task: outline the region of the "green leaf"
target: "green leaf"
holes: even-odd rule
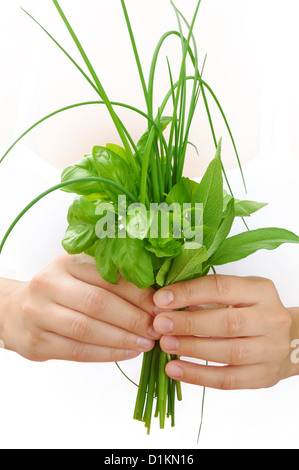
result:
[[[183,177],[180,182],[174,185],[166,197],[165,201],[167,204],[178,203],[181,205],[188,203],[200,203],[203,201],[199,200],[198,190],[199,192],[199,183],[193,181],[186,177]]]
[[[118,145],[111,143],[107,143],[106,146],[106,148],[119,156],[128,164],[129,164],[129,160],[126,152],[124,148]]]
[[[247,217],[268,205],[267,203],[261,203],[253,201],[251,201],[243,200],[245,201],[237,200],[235,202],[235,213],[237,217]]]
[[[284,243],[299,243],[299,237],[293,233],[284,229],[276,228],[263,228],[252,231],[248,231],[226,239],[219,247],[214,254],[209,260],[209,265],[221,265],[240,260],[262,249],[272,250],[277,248]]]
[[[196,197],[196,201],[203,203],[203,219],[204,225],[208,226],[216,230],[218,229],[222,216],[223,206],[223,182],[221,162],[219,156],[219,146],[216,153],[216,156],[209,165],[199,185]],[[212,243],[213,237],[208,235],[207,236],[204,242],[205,246],[209,246]]]
[[[118,155],[105,147],[95,146],[93,149],[93,159],[98,176],[101,178],[112,180],[128,190],[130,192],[136,195],[137,194],[136,189],[137,186],[135,177],[130,166]],[[118,202],[118,195],[122,194],[122,192],[116,188],[103,185],[101,189],[109,195],[114,202]]]
[[[146,247],[147,250],[155,254],[158,258],[162,258],[167,257],[173,258],[179,255],[182,251],[182,246],[181,242],[175,239],[153,239],[149,238],[149,243]]]
[[[146,288],[154,284],[154,279],[153,266],[150,254],[145,249],[145,243],[143,240],[132,238],[125,236],[125,238],[120,238],[118,237],[113,240],[112,249],[112,258],[114,263],[122,276],[128,281],[134,284],[138,287],[142,289]]]
[[[62,244],[65,250],[70,254],[77,254],[82,253],[86,250],[92,247],[95,242],[96,242],[97,238],[94,225],[81,222],[73,222],[67,229],[64,237],[62,241]]]
[[[238,217],[247,217],[268,205],[267,203],[262,203],[254,201],[247,200],[243,200],[235,199],[235,216]],[[231,194],[230,196],[224,189],[223,196],[223,210],[224,216],[226,211],[227,205],[232,198]]]
[[[78,197],[74,199],[74,200],[68,211],[68,219],[69,225],[75,221],[80,221],[89,224],[96,224],[100,217],[96,213],[96,207],[97,205],[95,201],[88,200],[84,197]]]
[[[165,285],[166,278],[169,271],[172,263],[172,259],[171,258],[167,258],[162,265],[158,272],[156,276],[156,284],[162,287]]]
[[[208,254],[206,248],[202,245],[195,249],[188,249],[185,247],[180,255],[173,260],[169,273],[168,273],[165,285],[192,279],[197,276],[200,276],[202,273],[202,263],[208,259]]]
[[[222,221],[218,230],[216,234],[212,244],[208,250],[208,254],[210,258],[213,254],[223,242],[226,239],[230,232],[235,216],[235,205],[233,197],[229,202],[226,209],[226,214]]]
[[[68,167],[62,172],[61,178],[61,182],[69,181],[75,179],[89,177],[98,177],[98,175],[92,156],[87,156],[75,164]],[[63,191],[73,193],[80,195],[90,195],[94,193],[101,193],[104,187],[98,182],[90,181],[92,182],[77,183],[71,184],[63,189]]]
[[[146,145],[148,141],[149,136],[149,132],[147,130],[141,137],[138,142],[137,145],[137,149],[140,156],[142,157],[144,153]],[[165,116],[160,118],[160,129],[162,133],[167,127],[172,120],[172,118],[170,117]],[[158,128],[157,131],[158,133]]]
[[[117,268],[113,261],[112,256],[113,243],[114,239],[111,239],[107,237],[107,238],[100,239],[97,243],[95,251],[95,258],[97,269],[102,278],[108,282],[114,284],[118,284]]]

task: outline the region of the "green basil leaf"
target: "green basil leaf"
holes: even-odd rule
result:
[[[92,156],[87,156],[81,160],[77,163],[66,168],[62,173],[61,178],[61,182],[69,181],[75,179],[89,177],[98,177],[98,174]],[[101,184],[91,181],[92,182],[77,183],[67,186],[62,190],[65,192],[74,193],[85,196],[91,195],[94,193],[101,193],[103,188]]]
[[[214,254],[209,260],[209,265],[221,265],[236,261],[245,258],[259,250],[263,249],[272,250],[277,248],[284,243],[299,243],[299,237],[292,232],[278,228],[262,228],[255,230],[245,232],[226,239],[219,247]]]
[[[62,241],[62,244],[65,250],[70,254],[77,254],[82,253],[86,250],[92,247],[95,242],[96,242],[97,238],[94,225],[81,222],[74,222],[73,224],[69,225]]]
[[[112,246],[112,257],[113,261],[120,273],[127,281],[131,282],[141,289],[154,285],[154,277],[153,266],[150,254],[145,249],[145,241],[139,239],[131,238],[125,235],[125,238],[114,238]]]
[[[93,159],[97,173],[97,176],[101,178],[107,179],[119,184],[133,194],[137,196],[137,186],[135,177],[129,165],[119,155],[104,147],[97,146],[93,148]],[[101,185],[101,189],[115,202],[118,202],[118,195],[122,194],[120,190],[114,187],[106,185]]]
[[[208,259],[208,253],[205,246],[201,245],[194,249],[188,249],[185,247],[180,255],[173,260],[170,270],[167,276],[165,285],[173,284],[174,283],[192,279],[201,275],[202,275],[202,263]]]
[[[201,202],[198,197],[199,183],[191,180],[189,178],[183,177],[180,182],[174,185],[166,197],[165,201],[167,204],[178,203],[181,205],[188,203],[199,203]]]
[[[141,157],[143,156],[146,145],[148,140],[149,134],[149,133],[147,130],[141,137],[137,143],[137,145],[136,147],[138,152]],[[162,133],[165,129],[166,129],[170,122],[172,122],[172,117],[169,117],[165,116],[160,118],[160,128]]]
[[[114,284],[118,284],[117,268],[113,261],[112,256],[113,243],[114,239],[106,238],[97,241],[95,252],[95,258],[97,269],[102,278],[108,282]]]
[[[106,148],[110,150],[114,153],[121,157],[128,165],[129,163],[128,157],[126,151],[123,147],[122,147],[118,145],[110,143],[108,143],[107,145],[106,143]]]
[[[96,209],[97,205],[95,201],[90,201],[83,197],[76,197],[73,202],[69,209],[68,216],[68,221],[70,224],[75,220],[83,222],[89,224],[96,224],[99,218],[96,214]]]

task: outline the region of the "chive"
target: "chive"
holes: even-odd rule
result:
[[[133,195],[119,184],[109,180],[103,178],[93,177],[87,177],[83,178],[79,178],[63,182],[56,185],[45,191],[28,204],[20,213],[15,219],[10,226],[4,236],[1,242],[0,247],[0,254],[10,234],[14,228],[24,215],[35,205],[42,199],[48,195],[55,191],[63,188],[72,184],[79,183],[88,182],[92,181],[102,183],[113,186],[122,192],[127,195],[132,202],[137,202],[135,196]]]

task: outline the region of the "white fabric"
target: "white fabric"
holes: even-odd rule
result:
[[[176,428],[162,431],[154,423],[151,436],[147,437],[143,425],[132,420],[136,388],[122,376],[114,364],[82,364],[54,361],[43,363],[33,363],[12,352],[0,349],[0,414],[1,418],[0,448],[102,448],[106,449],[127,448],[196,448],[196,439],[200,416],[202,388],[183,384],[183,402],[177,405]],[[206,393],[204,422],[199,448],[297,448],[297,408],[299,388],[299,376],[284,381],[269,390],[223,392],[209,389]],[[0,260],[1,274],[25,280],[29,279],[62,251],[61,241],[66,225],[66,211],[73,196],[58,192],[39,203],[16,227],[7,242]],[[299,232],[298,210],[299,194],[296,185],[297,167],[271,166],[269,159],[258,159],[245,166],[245,173],[249,189],[247,198],[272,203],[249,220],[250,229],[262,226],[280,226]],[[1,186],[1,236],[11,221],[27,203],[47,188],[59,182],[59,173],[20,145],[16,152],[7,159],[0,172]],[[286,245],[273,252],[260,252],[245,260],[220,268],[217,272],[270,277],[275,282],[282,299],[286,306],[298,305],[298,284],[299,246]],[[138,381],[141,362],[141,357],[122,364],[123,369],[133,380]],[[244,197],[239,170],[232,170],[228,175],[236,197]],[[245,228],[241,225],[234,228],[235,233]]]

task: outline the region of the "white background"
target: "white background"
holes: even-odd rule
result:
[[[298,56],[299,34],[297,28],[299,8],[296,0],[275,1],[203,0],[196,29],[196,36],[202,60],[208,52],[205,77],[222,103],[236,139],[247,178],[250,197],[272,204],[250,222],[252,228],[267,225],[283,226],[299,233],[297,180],[299,159],[298,148],[299,61]],[[0,350],[0,448],[68,447],[73,448],[195,448],[200,414],[202,389],[191,386],[183,386],[184,400],[178,409],[176,429],[161,432],[156,428],[148,439],[142,425],[131,420],[136,390],[119,373],[112,364],[31,363],[10,352]],[[0,144],[3,149],[35,120],[56,109],[69,104],[96,98],[79,74],[44,34],[19,8],[19,3],[12,0],[1,4],[0,33]],[[41,157],[60,169],[68,162],[76,161],[95,144],[101,145],[109,141],[119,142],[106,111],[95,108],[78,110],[53,119],[39,128],[18,147],[3,165],[0,179],[2,229],[10,218],[29,200],[59,177],[59,173],[41,164],[32,169],[25,163]],[[204,425],[199,448],[298,448],[297,435],[299,380],[294,377],[269,390],[228,392],[207,390]],[[119,1],[62,0],[61,4],[87,50],[110,98],[143,106],[142,95]],[[0,262],[9,273],[19,272],[21,278],[28,278],[61,251],[60,241],[65,225],[65,215],[69,199],[57,195],[43,205],[45,216],[34,211],[14,233]],[[275,281],[283,302],[289,306],[298,304],[298,248],[285,246],[274,252],[259,253],[242,262],[223,268],[222,272],[244,275],[253,274],[270,277]],[[176,20],[168,0],[128,0],[127,5],[147,77],[151,55],[157,41],[166,30],[176,28]],[[206,120],[201,111],[194,121],[191,140],[199,146],[200,160],[191,149],[186,166],[186,176],[199,177],[212,155],[213,147]],[[51,1],[23,0],[20,4],[37,18],[75,57],[79,59]],[[220,118],[214,112],[217,134],[224,137],[223,159],[238,197],[243,192],[232,149]],[[170,41],[160,62],[161,75],[157,79],[156,97],[164,96],[169,84],[164,61],[166,54],[175,61],[178,57],[176,41]],[[135,139],[144,131],[144,122],[130,113],[122,113]],[[139,359],[123,366],[132,378],[138,381]],[[176,2],[189,20],[192,16],[195,1]],[[40,228],[31,233],[32,222],[39,228],[49,221],[54,221],[40,239]]]

